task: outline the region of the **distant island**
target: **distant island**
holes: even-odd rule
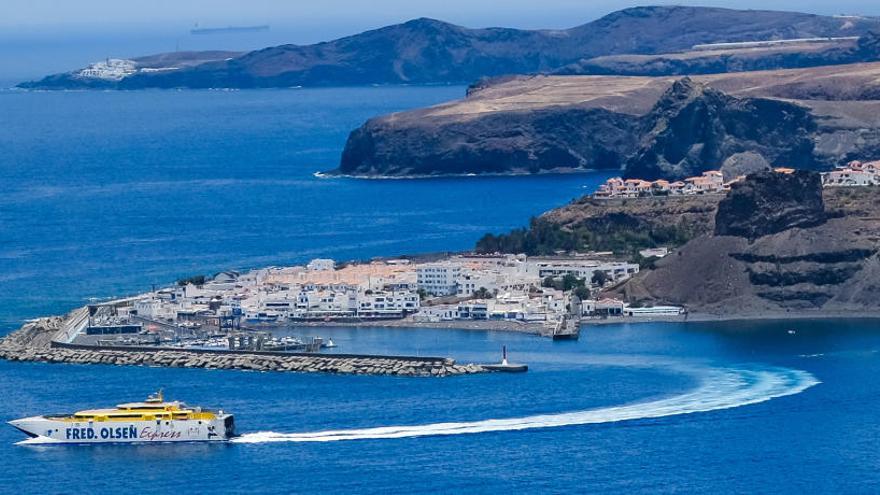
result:
[[[865,17],[832,17],[790,12],[759,11],[696,7],[632,7],[573,28],[558,30],[524,30],[505,28],[470,29],[437,20],[422,18],[326,42],[303,46],[288,44],[243,53],[195,52],[182,57],[173,53],[118,60],[110,70],[100,64],[19,84],[21,88],[48,89],[235,88],[393,84],[467,84],[484,77],[535,73],[666,75],[803,67],[875,60],[876,50],[871,44],[859,43],[858,38],[880,29],[880,19]],[[745,42],[748,52],[737,49]]]

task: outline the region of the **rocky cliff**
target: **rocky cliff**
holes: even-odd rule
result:
[[[497,173],[527,173],[581,169],[622,168],[625,177],[679,179],[728,164],[758,164],[804,168],[826,168],[854,159],[872,159],[880,154],[880,63],[804,69],[698,76],[687,79],[665,77],[553,76],[518,77],[484,81],[471,87],[467,98],[435,106],[374,118],[351,134],[336,173],[361,176],[391,175],[398,176]]]
[[[523,174],[580,169],[621,168],[625,157],[623,151],[635,146],[635,120],[629,116],[594,108],[573,108],[491,114],[463,122],[427,115],[413,123],[400,126],[394,117],[373,119],[350,134],[337,173],[361,176],[410,176],[485,174]]]
[[[685,78],[672,84],[671,88],[661,97],[652,110],[641,119],[639,124],[640,144],[624,164],[624,175],[649,180],[660,178],[680,178],[698,175],[710,164],[718,168],[728,157],[745,152],[756,153],[773,165],[796,164],[800,167],[816,168],[812,138],[817,126],[807,108],[787,101],[757,98],[735,98],[709,86]]]
[[[697,196],[663,197],[628,199],[595,199],[585,196],[560,208],[549,211],[532,220],[528,228],[517,229],[505,234],[487,234],[478,241],[475,250],[481,253],[525,253],[531,255],[544,255],[564,251],[582,252],[595,251],[613,251],[622,255],[628,255],[649,247],[672,247],[680,245],[696,237],[710,234],[713,230],[715,214],[721,195],[701,195]]]
[[[738,236],[753,240],[760,237],[796,228],[807,228],[820,225],[827,220],[822,192],[821,181],[819,174],[807,171],[796,171],[790,174],[768,171],[750,175],[747,180],[734,184],[726,198],[719,203],[716,215],[714,234],[718,236]]]
[[[880,285],[876,282],[880,273],[880,192],[875,188],[861,188],[826,190],[823,196],[814,177],[807,173],[786,177],[765,173],[752,176],[720,203],[716,216],[714,234],[697,237],[657,263],[655,269],[640,274],[613,293],[637,304],[673,304],[685,306],[692,312],[728,317],[761,315],[806,314],[810,311],[858,315],[880,311]],[[755,208],[755,215],[747,215],[747,208]]]
[[[418,83],[468,83],[484,76],[548,72],[584,59],[617,54],[652,54],[689,49],[693,44],[819,37],[861,36],[880,26],[880,21],[872,18],[840,18],[799,13],[671,6],[667,7],[637,7],[615,12],[590,23],[564,30],[523,30],[504,28],[471,29],[432,19],[419,19],[313,45],[281,45],[168,70],[134,70],[118,78],[100,78],[78,71],[50,76],[21,86],[45,89],[107,87],[124,89],[186,87],[192,88],[231,87],[235,88]]]

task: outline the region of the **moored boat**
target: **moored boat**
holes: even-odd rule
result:
[[[235,435],[234,418],[232,414],[189,406],[179,401],[165,402],[161,391],[149,397],[146,401],[120,404],[114,408],[86,410],[70,414],[44,415],[13,420],[8,423],[28,435],[27,443],[134,443],[212,441],[225,441]]]

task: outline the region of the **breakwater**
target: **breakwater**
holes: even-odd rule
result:
[[[128,365],[133,366],[153,366],[286,372],[322,372],[329,373],[437,377],[460,375],[487,372],[486,368],[474,364],[460,365],[450,358],[409,356],[331,355],[236,351],[186,350],[141,347],[131,348],[85,346],[52,341],[51,336],[57,333],[64,322],[59,318],[47,318],[30,322],[0,341],[0,358],[15,361],[29,361],[55,363]]]

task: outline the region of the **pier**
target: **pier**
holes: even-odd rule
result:
[[[578,340],[580,331],[580,317],[575,313],[570,313],[565,315],[551,327],[545,327],[545,330],[541,332],[541,336],[550,338],[554,340]]]
[[[320,354],[265,351],[249,351],[167,348],[152,346],[95,346],[66,342],[71,327],[81,325],[82,314],[75,312],[67,318],[52,317],[33,320],[0,341],[0,359],[55,363],[148,366],[287,372],[316,372],[365,375],[383,375],[425,377],[444,377],[489,372],[488,368],[475,364],[458,364],[451,358],[421,356],[388,356],[345,354]]]

